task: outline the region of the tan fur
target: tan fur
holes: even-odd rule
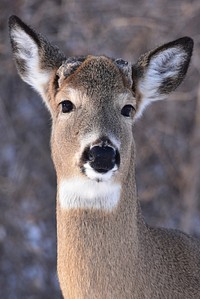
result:
[[[102,56],[90,56],[77,59],[72,58],[68,60],[50,44],[16,17],[11,17],[10,22],[11,39],[14,56],[21,77],[41,92],[41,87],[37,81],[37,76],[32,80],[31,69],[37,69],[30,64],[31,55],[23,47],[23,41],[19,38],[21,30],[26,38],[25,44],[32,45],[35,53],[38,46],[38,56],[35,62],[40,61],[38,68],[46,69],[45,76],[49,76],[49,84],[45,88],[45,100],[52,116],[52,128],[51,143],[52,155],[57,175],[58,190],[57,197],[58,272],[59,280],[63,295],[65,299],[176,299],[200,299],[200,241],[178,231],[149,227],[143,219],[138,201],[135,180],[135,149],[132,128],[135,118],[144,101],[144,106],[156,99],[161,99],[179,85],[186,73],[192,52],[192,40],[186,37],[160,47],[143,55],[131,69],[130,65],[120,60],[115,60]],[[120,165],[118,171],[109,179],[108,184],[115,183],[121,186],[120,198],[116,206],[109,210],[104,207],[100,208],[69,208],[61,206],[60,194],[59,189],[64,181],[75,178],[91,180],[81,171],[80,162],[85,146],[90,146],[103,137],[107,137],[114,140],[118,147],[120,154]],[[136,111],[136,116],[126,117],[120,114],[125,105],[132,105]],[[74,105],[74,110],[69,113],[62,113],[61,102],[70,100]],[[53,52],[57,58],[51,57]],[[79,186],[84,189],[84,184]],[[91,198],[95,201],[99,198]]]

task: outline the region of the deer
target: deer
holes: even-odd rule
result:
[[[52,117],[51,146],[51,153],[57,177],[57,265],[60,288],[65,299],[137,299],[178,298],[183,299],[200,298],[200,240],[175,229],[152,227],[146,223],[142,214],[138,197],[135,177],[136,149],[134,140],[133,127],[137,119],[141,117],[146,107],[154,101],[163,100],[181,84],[188,70],[193,50],[193,40],[187,36],[164,44],[142,55],[135,64],[119,58],[115,59],[102,55],[97,56],[91,55],[67,57],[55,46],[16,16],[10,16],[9,21],[10,39],[14,59],[18,72],[22,79],[36,90],[41,96]]]

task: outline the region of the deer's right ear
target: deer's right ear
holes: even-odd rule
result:
[[[51,45],[47,40],[24,23],[16,16],[10,16],[9,21],[10,37],[14,59],[20,76],[27,83],[32,86],[35,90],[39,92],[42,97],[45,101],[48,107],[49,107],[48,101],[46,93],[47,86],[52,75],[59,67],[66,58],[59,50],[57,47]]]

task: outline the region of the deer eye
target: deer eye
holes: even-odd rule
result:
[[[121,113],[122,115],[126,117],[130,117],[133,116],[134,111],[135,113],[135,109],[132,105],[128,104],[130,105],[126,105],[122,108]]]
[[[62,110],[63,113],[70,113],[73,109],[74,111],[74,106],[72,102],[68,100],[63,101],[61,102]]]

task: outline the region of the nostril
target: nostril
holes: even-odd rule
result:
[[[90,151],[89,149],[88,158],[90,162],[93,162],[95,159],[95,155],[96,157],[95,152],[92,148]]]

